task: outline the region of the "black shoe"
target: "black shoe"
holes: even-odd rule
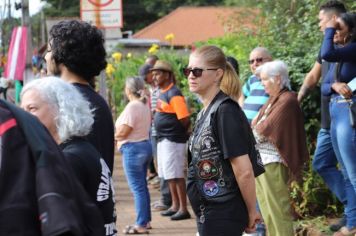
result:
[[[172,216],[176,214],[178,212],[171,209],[167,209],[169,210],[163,211],[160,213],[162,217],[163,216]]]
[[[191,218],[190,214],[187,210],[187,212],[178,212],[171,216],[171,220],[182,220]]]
[[[330,225],[329,228],[331,231],[335,232],[337,231],[342,227],[346,225],[346,217],[344,214],[343,216],[337,223],[333,224]]]

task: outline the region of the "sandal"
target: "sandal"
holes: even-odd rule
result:
[[[127,225],[123,231],[124,234],[132,235],[135,234],[149,234],[149,231],[146,229],[143,230],[145,231],[140,231],[137,226],[133,225]]]
[[[152,229],[152,227],[150,223],[151,222],[148,222],[145,227],[145,228],[149,230],[150,229]]]
[[[356,235],[356,227],[353,228],[349,230],[346,226],[344,226],[340,228],[338,232],[337,230],[337,232],[332,235],[334,236],[352,236]]]

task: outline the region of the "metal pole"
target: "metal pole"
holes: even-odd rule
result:
[[[22,26],[27,27],[27,42],[26,59],[26,63],[24,75],[24,84],[32,79],[33,79],[32,66],[32,40],[31,25],[29,11],[29,0],[23,0],[21,1],[22,5]]]
[[[106,76],[105,70],[104,70],[102,71],[101,72],[99,78],[99,94],[109,103],[108,95],[107,91]],[[105,29],[101,29],[102,33],[104,37],[105,38],[106,38],[105,36],[106,34]]]
[[[11,16],[11,4],[10,0],[8,0],[8,5],[7,3],[8,9],[8,17],[10,20]],[[5,4],[6,6],[6,3]],[[4,7],[5,7],[5,6],[4,5]]]

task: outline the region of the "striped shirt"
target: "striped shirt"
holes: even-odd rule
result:
[[[245,99],[243,106],[243,110],[250,124],[254,117],[258,114],[258,113],[261,107],[266,103],[269,98],[269,96],[265,91],[260,79],[256,76],[252,75],[244,85],[242,89]]]
[[[150,99],[151,105],[150,103],[151,107],[152,117],[154,117],[154,114],[156,109],[158,96],[159,96],[159,90],[158,88],[154,88],[151,92],[151,101]],[[157,136],[157,132],[154,125],[154,122],[152,122],[151,127],[151,136]]]

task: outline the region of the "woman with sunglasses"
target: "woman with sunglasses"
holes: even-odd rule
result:
[[[346,225],[333,235],[335,236],[354,235],[356,232],[356,146],[356,125],[352,126],[349,112],[353,103],[355,107],[356,99],[356,89],[353,90],[350,81],[356,82],[356,13],[343,13],[336,19],[332,19],[326,24],[325,34],[321,50],[321,58],[332,63],[328,71],[322,84],[322,93],[327,96],[331,95],[330,108],[331,124],[330,128],[332,144],[342,172],[345,182],[345,189],[347,204],[346,209]],[[338,43],[339,47],[333,45]]]
[[[237,76],[230,64],[227,63],[224,53],[218,48],[214,46],[203,46],[195,51],[190,55],[188,67],[183,72],[188,79],[190,91],[197,94],[203,103],[203,109],[199,114],[192,134],[189,141],[189,154],[192,158],[188,171],[187,190],[188,196],[197,219],[198,232],[200,236],[231,236],[242,235],[243,231],[254,232],[255,223],[260,220],[260,216],[256,211],[255,205],[256,201],[255,183],[254,176],[261,174],[264,170],[262,165],[258,161],[258,153],[254,147],[254,141],[251,130],[246,118],[238,104],[220,90],[220,84],[225,80],[237,80]]]

